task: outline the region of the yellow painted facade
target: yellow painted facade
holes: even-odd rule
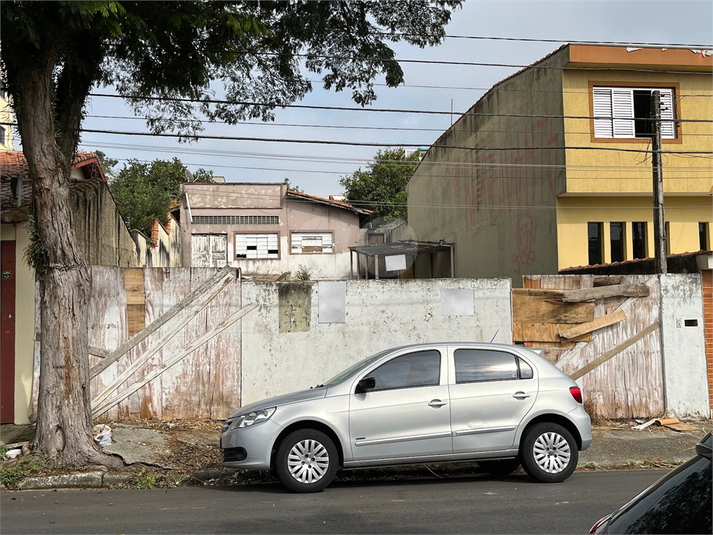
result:
[[[713,120],[713,90],[710,71],[700,53],[684,50],[667,51],[648,49],[625,52],[602,46],[601,61],[577,62],[578,52],[591,56],[593,47],[570,46],[570,67],[592,68],[596,70],[565,69],[562,79],[562,91],[566,145],[566,192],[557,198],[558,263],[559,269],[588,264],[587,222],[603,222],[603,263],[611,262],[609,222],[625,222],[625,260],[633,259],[631,222],[647,221],[647,256],[653,256],[653,184],[650,154],[651,142],[648,138],[626,139],[594,138],[593,86],[647,88],[672,88],[674,92],[675,117],[683,121],[677,124],[676,139],[662,140],[665,219],[668,223],[668,253],[673,254],[700,250],[699,223],[712,227],[713,207],[710,196],[713,191],[713,122],[703,122]]]

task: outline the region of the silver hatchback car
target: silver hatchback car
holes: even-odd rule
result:
[[[519,346],[465,342],[410,345],[382,351],[350,367],[328,381],[310,389],[269,399],[240,408],[225,421],[221,441],[226,466],[244,469],[271,469],[289,489],[299,492],[319,492],[331,482],[340,466],[346,469],[389,465],[465,461],[476,461],[484,470],[499,474],[511,473],[521,464],[533,479],[545,482],[562,482],[577,468],[578,452],[591,444],[591,420],[583,408],[581,390],[573,380],[535,352]]]

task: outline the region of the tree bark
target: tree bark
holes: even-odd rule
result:
[[[32,183],[36,227],[45,252],[46,271],[40,282],[41,331],[40,372],[37,428],[32,448],[66,465],[79,466],[94,463],[117,467],[123,464],[119,459],[103,454],[95,444],[91,435],[87,315],[91,277],[83,252],[75,237],[70,199],[69,179],[71,170],[71,152],[67,157],[60,149],[55,137],[55,127],[52,107],[51,78],[56,59],[49,50],[35,68],[25,70],[19,84],[18,123]]]

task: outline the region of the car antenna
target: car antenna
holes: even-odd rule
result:
[[[498,329],[492,338],[490,342],[491,344],[499,332],[499,329]]]

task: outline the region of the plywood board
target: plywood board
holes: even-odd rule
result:
[[[571,328],[561,331],[560,334],[563,338],[572,339],[577,339],[586,333],[590,333],[601,328],[617,323],[626,319],[626,315],[623,310],[618,310],[613,313],[596,318],[593,321],[581,324]]]
[[[562,292],[529,289],[512,289],[513,323],[533,322],[574,324],[588,322],[594,320],[594,303],[562,303]]]
[[[145,328],[145,308],[144,304],[127,304],[128,334],[130,338]]]
[[[513,342],[526,341],[559,342],[565,341],[560,337],[560,332],[566,330],[569,325],[551,323],[531,322],[514,323],[513,330]],[[577,338],[569,337],[574,341],[591,341],[591,334],[585,334]]]

